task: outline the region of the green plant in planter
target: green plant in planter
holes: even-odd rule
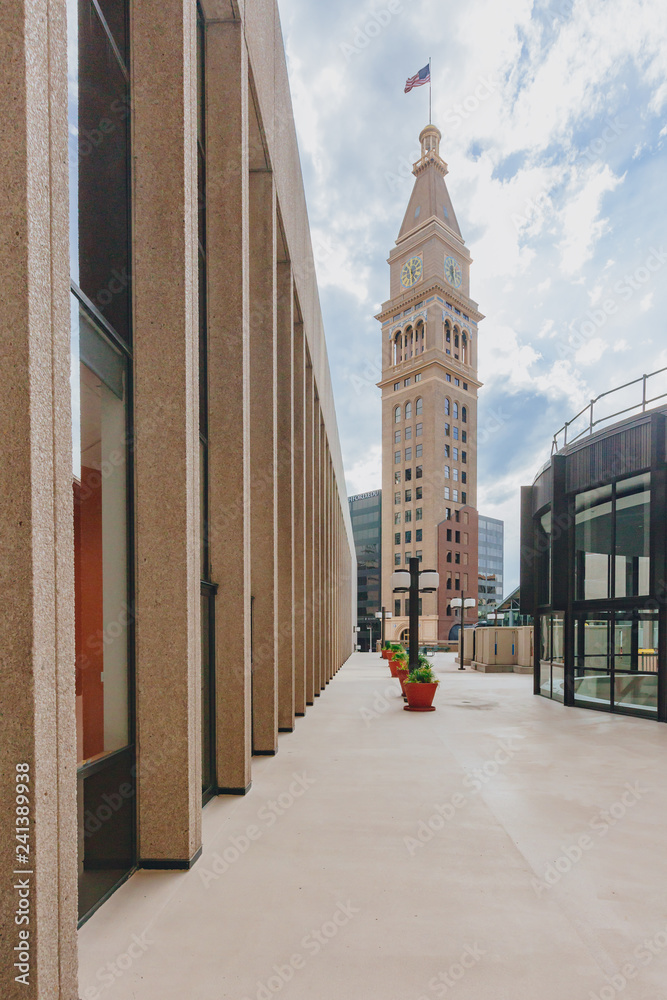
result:
[[[411,671],[409,675],[406,683],[421,683],[425,684],[432,683],[438,684],[439,682],[429,663],[421,664],[418,667]]]
[[[426,655],[422,653],[418,653],[418,663],[420,667],[426,667],[430,668],[431,665]]]

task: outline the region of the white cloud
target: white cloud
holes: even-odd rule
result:
[[[590,340],[576,352],[575,358],[578,365],[585,367],[598,362],[603,355],[606,347],[605,341],[598,337]]]
[[[649,292],[645,297],[640,300],[639,307],[641,312],[646,312],[650,310],[652,306],[653,302],[653,292]]]
[[[346,479],[349,496],[381,488],[381,445],[374,444],[366,449],[366,454],[346,470]]]
[[[623,178],[616,177],[606,164],[602,169],[592,169],[577,194],[571,197],[561,214],[561,221],[564,237],[559,246],[561,253],[561,269],[564,275],[569,276],[579,274],[583,266],[592,256],[596,242],[602,237],[609,227],[609,218],[600,218],[601,204],[605,194],[614,191]]]

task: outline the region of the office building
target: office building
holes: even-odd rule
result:
[[[362,652],[372,649],[381,632],[381,624],[375,615],[381,608],[381,530],[382,492],[377,490],[348,498],[357,562],[357,625],[359,629],[356,640]]]
[[[488,613],[493,611],[503,601],[504,545],[504,521],[480,515],[479,519],[478,576],[478,609],[480,619],[485,618]]]

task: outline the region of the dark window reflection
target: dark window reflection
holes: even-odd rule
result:
[[[80,0],[77,20],[70,18],[70,112],[69,116],[70,150],[72,278],[122,337],[129,342],[130,268],[129,241],[129,123],[130,107],[126,69],[117,56],[124,50],[125,24],[124,4],[109,2],[106,6],[111,26],[121,32],[123,45],[118,44],[118,36],[114,35],[114,45],[93,4],[86,0]]]
[[[126,0],[98,0],[100,10],[115,44],[123,61],[127,64],[127,25]]]

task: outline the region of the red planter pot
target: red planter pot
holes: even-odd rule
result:
[[[431,709],[434,698],[438,685],[437,683],[417,683],[413,682],[404,684],[404,689],[408,702],[408,708],[426,710]]]
[[[392,677],[398,677],[397,669],[398,661],[393,659],[389,659],[389,666]]]
[[[402,691],[405,696],[405,683],[409,675],[409,669],[404,670],[398,670],[397,675],[400,682]]]
[[[387,649],[382,649],[381,652],[382,658],[386,659],[390,659],[392,655],[391,651]]]

